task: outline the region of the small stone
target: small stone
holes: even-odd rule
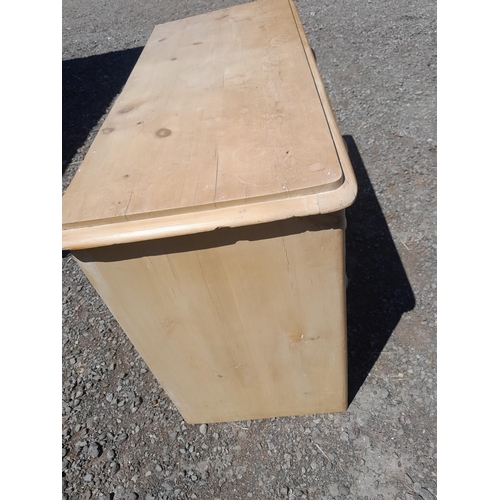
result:
[[[152,494],[148,493],[149,494],[146,494],[145,500],[155,500],[155,498]]]
[[[124,442],[128,439],[128,435],[125,433],[121,434],[116,438],[116,440],[118,444],[122,444]]]
[[[202,435],[206,435],[207,434],[207,430],[208,428],[207,424],[201,424],[199,428],[199,430]]]
[[[413,481],[411,477],[407,474],[405,474],[405,480],[408,485],[412,485],[413,483]]]
[[[166,482],[162,483],[162,485],[163,487],[167,493],[171,492],[173,489],[173,488],[170,483]]]
[[[428,489],[422,488],[420,492],[420,495],[423,500],[436,500],[436,496],[427,490]]]
[[[62,458],[66,456],[67,452],[67,449],[63,448],[62,449]]]
[[[340,484],[339,489],[340,493],[345,494],[343,495],[348,495],[350,493],[350,489],[349,486]]]
[[[106,456],[108,460],[112,460],[116,457],[116,453],[113,449],[109,449],[111,450],[108,450]]]
[[[110,363],[108,367],[108,371],[113,371],[116,367],[116,363],[112,362],[113,363]]]
[[[95,458],[99,457],[102,453],[102,447],[99,443],[93,442],[89,447],[88,451],[88,455],[93,458]]]
[[[421,488],[421,484],[417,482],[416,481],[413,485],[413,490],[418,494],[420,494]]]
[[[333,483],[328,486],[328,490],[330,494],[334,497],[337,497],[339,494],[338,485],[335,483]]]
[[[368,436],[361,435],[356,439],[355,439],[353,444],[356,448],[363,449],[369,449],[370,447],[370,440]]]
[[[161,466],[160,465],[156,465],[155,470],[159,472],[163,471],[162,470]]]
[[[208,470],[209,466],[209,462],[207,461],[202,461],[198,463],[196,467],[197,470],[202,473]]]
[[[110,468],[111,472],[115,473],[119,471],[120,467],[119,463],[113,462],[110,464]]]
[[[93,477],[93,475],[89,473],[90,474],[86,474],[83,479],[84,479],[84,481],[88,482],[92,481]]]
[[[342,432],[340,438],[341,441],[348,442],[349,440],[349,436],[347,432]]]
[[[152,473],[149,469],[145,474],[146,477],[149,477]]]
[[[140,497],[139,496],[137,493],[133,492],[130,493],[129,493],[125,496],[125,500],[136,500]]]

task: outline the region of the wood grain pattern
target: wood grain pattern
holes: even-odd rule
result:
[[[78,249],[208,231],[221,227],[234,227],[284,218],[329,212],[342,209],[352,203],[356,194],[356,185],[347,153],[294,5],[286,0],[259,1],[162,25],[156,27],[121,95],[112,109],[63,199],[63,248]]]
[[[341,411],[347,406],[347,368],[345,311],[344,212],[324,216],[292,219],[255,226],[219,230],[208,233],[79,251],[73,253],[84,271],[188,423],[215,422]]]

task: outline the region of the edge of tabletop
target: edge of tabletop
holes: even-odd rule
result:
[[[357,183],[346,145],[338,126],[316,64],[315,56],[312,51],[293,0],[288,0],[302,43],[309,66],[323,109],[343,174],[343,183],[338,187],[315,193],[268,200],[260,200],[242,205],[223,206],[191,213],[179,213],[145,219],[132,220],[92,226],[62,229],[62,250],[80,250],[98,247],[137,242],[211,231],[223,227],[237,227],[258,224],[296,217],[324,214],[339,211],[351,205],[355,200],[357,193]]]

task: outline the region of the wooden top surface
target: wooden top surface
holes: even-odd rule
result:
[[[92,235],[92,228],[117,237],[135,226],[146,229],[149,224],[173,227],[182,216],[182,228],[176,230],[178,234],[194,232],[201,215],[213,219],[213,226],[251,224],[267,218],[275,219],[301,215],[307,197],[329,192],[332,197],[345,182],[345,151],[339,152],[339,135],[323,86],[294,5],[287,0],[260,0],[255,2],[156,26],[136,65],[63,198],[63,233]],[[257,221],[245,216],[251,205],[258,205],[261,216]],[[226,214],[232,211],[238,223],[228,223]],[[278,211],[275,204],[287,200]]]

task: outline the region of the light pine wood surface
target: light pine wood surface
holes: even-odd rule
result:
[[[81,267],[183,416],[188,423],[216,422],[341,411],[347,407],[347,361],[345,312],[344,213],[292,219],[255,226],[219,230],[206,233],[73,252]]]
[[[255,2],[165,24],[156,27],[139,60],[63,198],[63,248],[80,249],[212,230],[218,227],[236,227],[286,218],[341,210],[354,201],[356,186],[350,163],[293,1],[284,0],[260,0]]]

